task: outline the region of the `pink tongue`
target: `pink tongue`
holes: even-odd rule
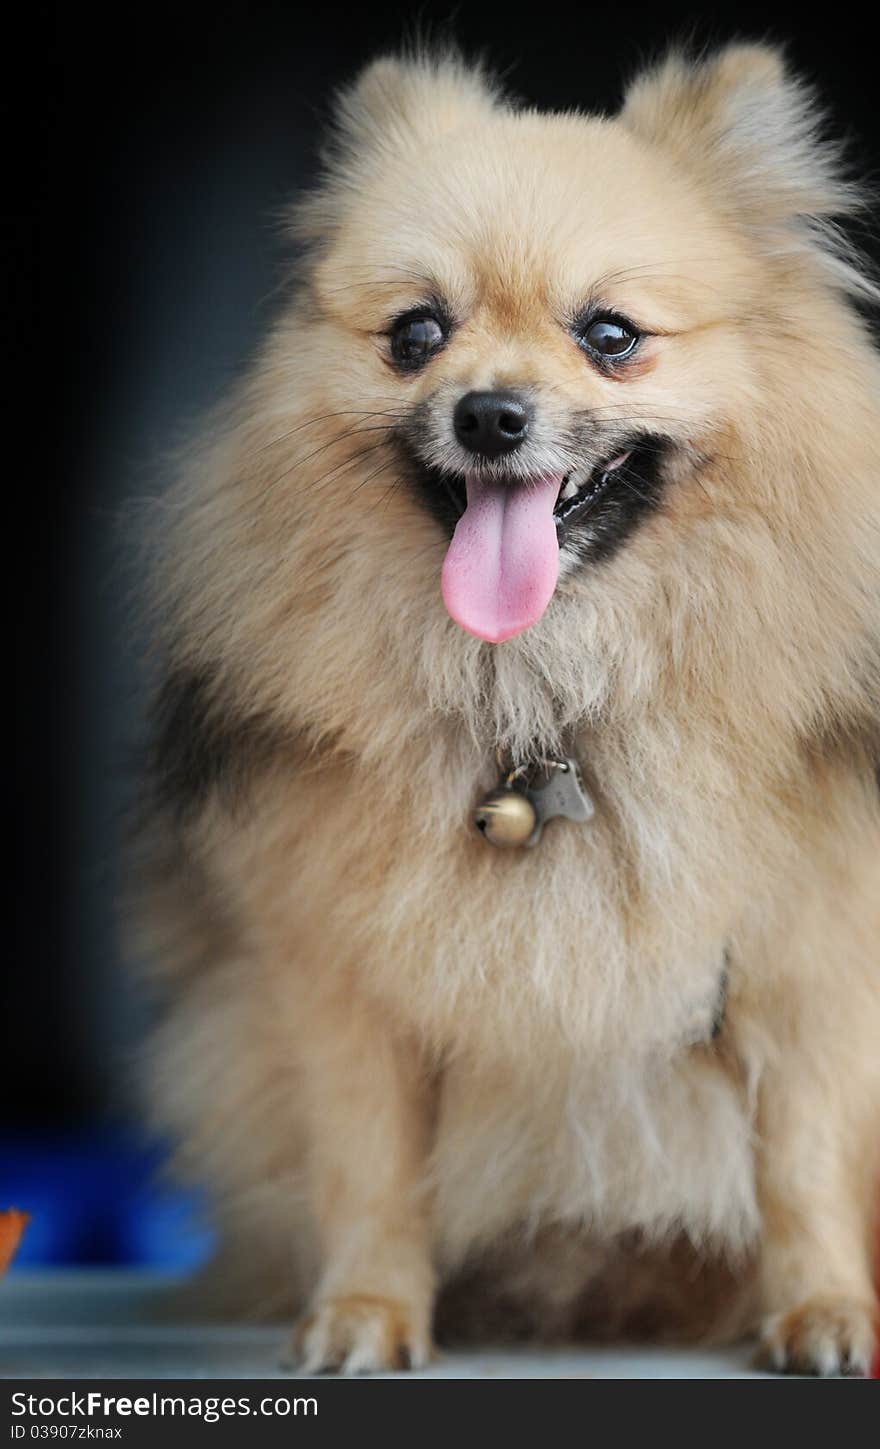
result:
[[[443,565],[441,585],[444,602],[452,619],[468,632],[491,643],[501,643],[531,626],[542,616],[553,594],[558,577],[559,552],[553,511],[562,481],[562,474],[516,484],[488,483],[473,477],[467,477],[467,508],[458,523]]]

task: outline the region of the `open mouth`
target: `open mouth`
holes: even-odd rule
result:
[[[669,441],[655,435],[637,434],[620,441],[594,464],[524,476],[483,468],[459,473],[425,465],[413,446],[402,440],[409,479],[450,537],[441,575],[441,590],[448,614],[466,631],[487,642],[500,643],[531,627],[542,617],[557,587],[564,546],[569,542],[568,567],[581,567],[608,557],[662,499]]]
[[[560,543],[563,542],[569,527],[588,515],[590,510],[615,483],[627,484],[626,471],[633,459],[635,447],[628,447],[608,460],[597,465],[580,481],[576,473],[569,473],[564,477],[554,509],[554,516]]]
[[[573,468],[562,477],[553,510],[559,544],[564,543],[570,529],[581,521],[586,521],[596,505],[613,488],[634,491],[653,480],[660,448],[656,439],[645,438],[635,440],[628,446],[599,461],[591,469]],[[463,514],[467,505],[466,482],[464,475],[438,471],[435,476],[445,490],[454,509],[456,520]],[[529,488],[531,481],[512,477],[502,481],[510,488]]]
[[[628,447],[610,460],[596,466],[581,482],[576,472],[570,472],[564,476],[554,510],[557,525],[569,523],[582,515],[604,492],[611,484],[616,473],[625,467],[632,455],[633,449]]]

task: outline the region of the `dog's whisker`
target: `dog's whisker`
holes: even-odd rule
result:
[[[342,431],[320,447],[313,450],[303,457],[293,460],[290,465],[265,486],[264,494],[269,494],[286,479],[303,468],[315,458],[335,447],[344,445],[349,439],[377,431],[390,433],[392,429],[390,425],[384,424],[357,426]]]
[[[408,415],[405,411],[353,409],[343,409],[310,418],[293,428],[262,444],[255,450],[257,454],[271,449],[307,428],[335,418],[346,416],[370,418],[379,417],[392,417],[398,419],[403,419]]]
[[[392,496],[392,494],[403,486],[403,480],[398,477],[394,477],[387,491],[371,506],[374,508],[385,501]],[[378,468],[374,470],[364,479],[359,483],[354,491],[359,491],[381,474],[387,472],[387,465],[383,464]]]
[[[363,459],[373,454],[385,445],[384,439],[361,450],[352,457],[346,460],[314,481],[309,481],[308,486],[311,491],[316,491],[320,489],[333,479],[340,476],[363,461]],[[357,492],[360,485],[356,485],[352,492]]]

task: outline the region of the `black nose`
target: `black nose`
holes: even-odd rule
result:
[[[491,460],[519,448],[527,435],[529,424],[529,410],[519,395],[513,392],[472,391],[461,398],[456,405],[453,416],[454,429],[458,441],[471,452]]]

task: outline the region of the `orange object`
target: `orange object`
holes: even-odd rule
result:
[[[0,1274],[4,1273],[12,1261],[17,1250],[20,1240],[30,1218],[30,1214],[14,1209],[9,1209],[0,1213]]]

